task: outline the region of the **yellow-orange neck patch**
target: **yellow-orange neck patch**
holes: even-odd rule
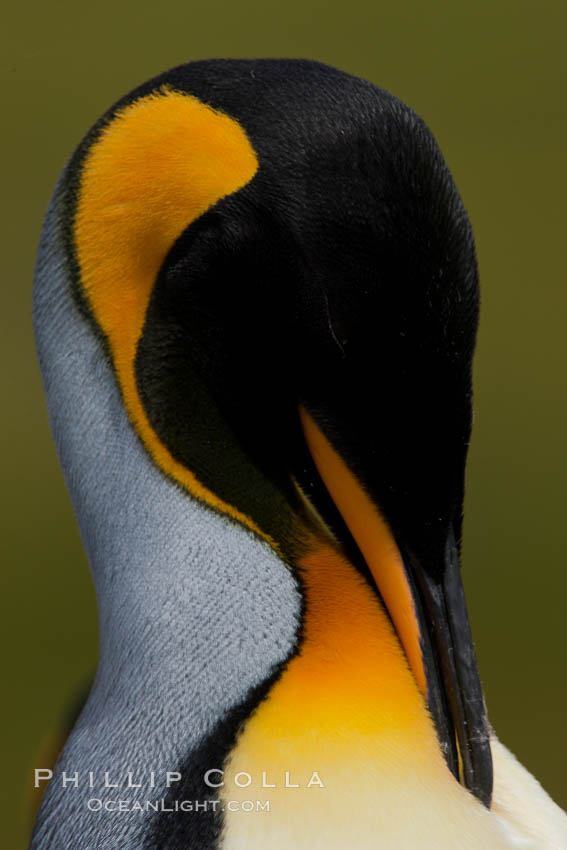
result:
[[[157,465],[191,494],[231,516],[266,538],[253,521],[203,486],[192,472],[176,461],[150,425],[139,395],[135,378],[135,358],[151,294],[161,265],[175,242],[185,229],[213,204],[247,184],[258,170],[258,158],[244,130],[234,119],[200,102],[197,98],[164,87],[119,110],[89,149],[82,167],[74,231],[75,246],[83,290],[95,320],[106,337],[127,412],[135,428]]]

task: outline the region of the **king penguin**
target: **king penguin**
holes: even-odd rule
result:
[[[99,610],[100,660],[93,687],[49,781],[30,845],[35,850],[491,850],[567,848],[567,817],[497,739],[488,723],[468,621],[459,563],[465,462],[471,427],[471,366],[479,311],[474,239],[462,202],[434,138],[422,120],[397,98],[367,82],[316,62],[297,60],[216,60],[188,63],[149,81],[116,103],[84,137],[58,182],[43,226],[34,287],[34,324],[51,426],[95,583]]]

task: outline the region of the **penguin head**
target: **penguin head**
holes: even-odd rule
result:
[[[65,180],[63,233],[74,298],[110,363],[131,425],[157,468],[191,496],[267,541],[293,571],[300,553],[323,536],[344,548],[383,598],[432,713],[449,766],[482,801],[489,804],[492,783],[487,724],[466,615],[458,564],[465,460],[471,425],[471,367],[478,312],[478,289],[473,237],[460,198],[434,139],[422,121],[399,100],[369,84],[316,63],[288,61],[218,62],[185,65],[139,88],[112,108],[87,136],[72,159]]]

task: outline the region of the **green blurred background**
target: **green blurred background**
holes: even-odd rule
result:
[[[566,754],[567,702],[565,620],[567,582],[565,521],[567,393],[563,376],[567,359],[565,261],[566,50],[567,6],[558,0],[498,0],[407,2],[376,0],[291,0],[278,7],[259,0],[151,3],[144,0],[83,5],[69,0],[33,1],[4,10],[2,51],[4,207],[4,276],[0,367],[4,379],[2,516],[4,665],[3,712],[3,847],[19,850],[27,845],[26,789],[41,743],[96,660],[96,611],[88,570],[50,437],[31,333],[30,300],[34,256],[42,217],[59,170],[90,124],[120,95],[152,75],[180,62],[214,56],[292,56],[316,58],[369,79],[399,95],[424,117],[436,135],[469,210],[476,233],[483,297],[481,329],[476,364],[476,420],[468,473],[464,566],[472,622],[491,719],[499,735],[562,805],[567,807]]]

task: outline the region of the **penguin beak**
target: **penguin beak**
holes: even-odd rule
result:
[[[451,771],[485,806],[490,807],[493,780],[489,729],[468,619],[454,532],[451,526],[441,549],[444,553],[442,563],[430,564],[395,539],[380,510],[308,412],[300,406],[300,417],[306,442],[320,476],[368,566],[398,635],[417,683],[425,698],[435,724],[441,748]]]

